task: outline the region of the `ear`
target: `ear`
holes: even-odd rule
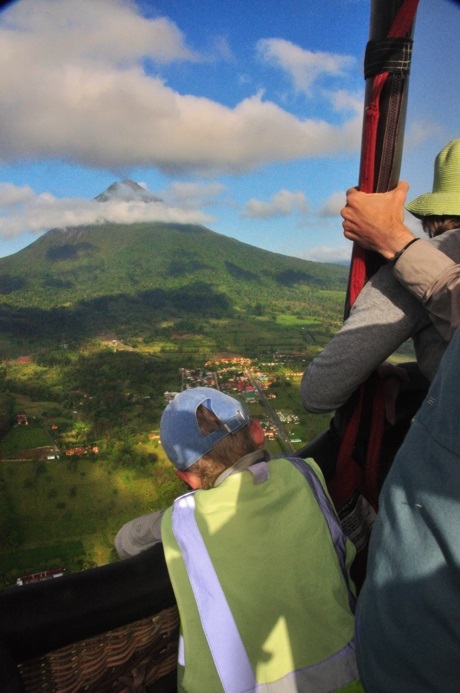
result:
[[[249,424],[249,428],[250,434],[254,442],[258,448],[263,448],[265,444],[265,434],[263,429],[259,421],[255,419],[251,419]]]
[[[176,468],[176,473],[179,478],[187,485],[194,490],[201,488],[201,480],[200,476],[194,473],[187,470],[177,470]]]

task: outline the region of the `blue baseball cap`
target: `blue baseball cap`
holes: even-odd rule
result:
[[[160,439],[167,456],[178,470],[184,471],[212,449],[214,445],[228,435],[236,432],[249,423],[249,416],[242,403],[232,397],[212,388],[204,387],[200,387],[182,391],[169,403],[163,413],[160,423]],[[222,428],[205,435],[200,429],[196,416],[196,412],[199,405],[203,405],[214,413],[222,424]]]

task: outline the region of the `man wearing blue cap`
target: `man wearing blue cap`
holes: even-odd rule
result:
[[[121,558],[137,553],[161,540],[182,621],[178,660],[178,688],[182,691],[242,692],[259,690],[274,691],[361,691],[356,668],[353,636],[355,599],[348,570],[355,553],[352,544],[345,538],[325,488],[321,472],[312,460],[288,459],[270,460],[264,445],[264,433],[258,421],[250,419],[242,403],[216,389],[199,387],[181,392],[167,405],[160,423],[160,440],[179,477],[193,490],[178,498],[170,509],[131,521],[120,530],[114,543]]]

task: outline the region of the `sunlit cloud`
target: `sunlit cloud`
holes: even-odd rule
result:
[[[59,199],[47,193],[37,195],[29,188],[17,188],[11,185],[0,185],[0,237],[10,239],[27,232],[32,232],[38,235],[51,228],[61,228],[72,226],[100,224],[108,222],[126,224],[145,222],[165,222],[203,224],[210,224],[214,218],[198,209],[175,207],[159,202],[148,203],[136,201],[110,200],[102,203],[97,201],[74,198]]]
[[[350,262],[352,249],[352,245],[350,242],[348,246],[341,247],[319,246],[304,252],[296,253],[296,257],[317,262],[324,262],[345,264]]]
[[[353,56],[335,54],[319,51],[306,50],[287,40],[278,38],[261,39],[257,45],[259,56],[271,64],[283,69],[290,77],[296,91],[310,94],[313,86],[320,79],[326,77],[343,77],[356,61]]]
[[[334,92],[328,92],[329,99],[337,112],[345,112],[349,111],[356,114],[361,114],[363,111],[363,93],[355,94],[345,90],[341,89]]]
[[[209,206],[216,203],[226,189],[226,186],[217,182],[207,183],[174,181],[166,190],[158,192],[161,197],[170,204],[179,206],[183,208],[200,208]]]
[[[305,194],[299,191],[280,190],[272,196],[268,202],[263,201],[253,198],[247,202],[240,216],[255,219],[265,219],[288,216],[295,214],[306,214],[308,210]]]
[[[299,118],[258,93],[230,107],[204,97],[180,93],[169,86],[161,75],[161,66],[172,61],[203,61],[208,59],[189,48],[185,37],[173,22],[163,17],[151,19],[143,17],[135,4],[126,0],[79,0],[77,13],[74,0],[22,0],[4,11],[0,17],[0,157],[4,162],[56,160],[115,171],[133,167],[154,167],[169,174],[185,172],[238,174],[254,170],[267,163],[292,161],[336,153],[355,153],[360,148],[361,120],[355,113],[345,115],[342,123],[330,123],[325,119]],[[288,42],[266,42],[264,51],[289,69],[299,88],[305,89],[322,75],[344,76],[351,58],[301,50]],[[230,49],[223,39],[216,44],[223,58],[230,58]]]
[[[4,210],[8,210],[8,208],[13,208],[27,203],[34,199],[35,195],[34,191],[28,186],[19,187],[9,183],[0,183],[0,209]]]
[[[227,38],[220,36],[214,38],[213,47],[217,58],[222,59],[228,61],[234,61],[235,57],[229,44]]]
[[[346,202],[346,193],[343,191],[332,193],[319,211],[319,214],[322,216],[328,217],[340,215],[340,211],[344,206]]]
[[[177,26],[166,17],[150,19],[143,16],[131,0],[78,0],[78,5],[72,0],[23,0],[10,4],[1,15],[1,32],[4,54],[14,47],[22,49],[15,54],[15,62],[29,65],[32,58],[40,68],[47,63],[51,67],[57,59],[65,58],[66,63],[70,64],[78,62],[107,64],[122,66],[132,65],[146,58],[161,64],[181,60],[200,60],[199,55],[188,47],[184,36]]]

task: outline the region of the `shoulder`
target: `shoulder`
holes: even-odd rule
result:
[[[363,288],[353,305],[350,317],[355,313],[359,314],[365,312],[366,314],[372,311],[372,322],[387,323],[392,321],[396,313],[403,319],[412,319],[416,316],[425,317],[425,311],[416,298],[402,286],[393,273],[393,265],[385,264],[372,276]],[[379,314],[384,317],[376,319]]]
[[[270,461],[270,463],[279,464],[277,465],[283,464],[287,468],[297,471],[292,473],[300,472],[306,478],[316,477],[325,488],[325,482],[323,474],[320,468],[313,458],[302,458],[294,456],[290,456],[285,458],[276,458]]]
[[[458,229],[452,229],[441,234],[440,235],[428,240],[428,242],[440,250],[449,257],[456,263],[460,263],[460,228]]]

